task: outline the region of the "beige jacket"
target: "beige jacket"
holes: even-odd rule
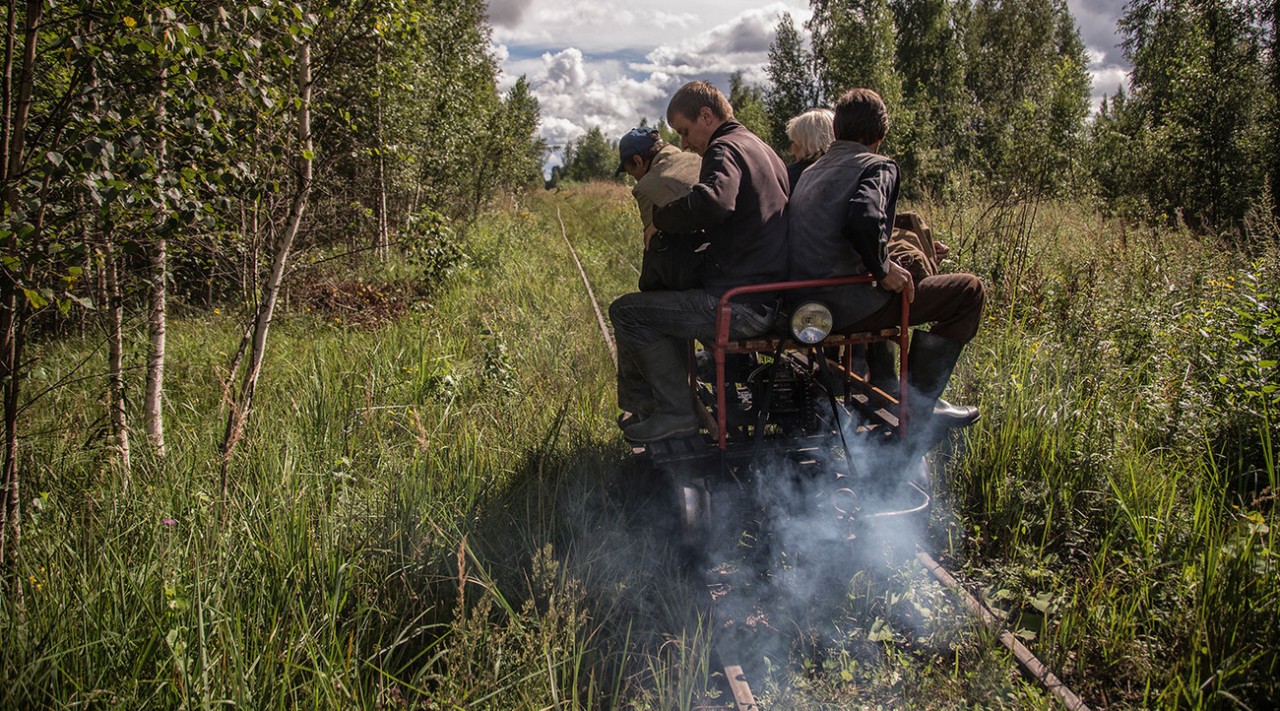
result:
[[[646,230],[651,226],[655,207],[660,207],[688,194],[700,178],[702,158],[693,153],[682,151],[674,146],[668,145],[659,151],[652,161],[649,171],[633,186],[632,192],[639,208],[643,225]]]

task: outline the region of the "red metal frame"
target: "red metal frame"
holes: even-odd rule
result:
[[[765,349],[741,344],[731,344],[729,337],[732,298],[747,294],[875,283],[874,276],[860,276],[747,285],[731,288],[720,299],[717,312],[715,343],[704,345],[711,350],[716,370],[717,409],[716,416],[718,447],[723,450],[727,445],[727,422],[725,376],[725,353],[761,352]],[[901,298],[901,317],[897,337],[872,334],[862,334],[852,340],[847,333],[830,338],[812,347],[893,340],[899,344],[900,372],[899,401],[899,434],[905,436],[907,424],[907,359],[909,336],[909,302]],[[846,370],[851,366],[851,356],[846,348],[844,363]],[[697,379],[691,370],[691,384]],[[797,343],[794,347],[803,346]]]

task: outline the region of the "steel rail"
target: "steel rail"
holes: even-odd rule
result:
[[[1068,687],[1020,641],[1010,631],[1002,629],[1003,621],[983,603],[976,598],[948,571],[923,549],[918,549],[915,556],[918,562],[944,587],[959,595],[969,611],[990,629],[999,632],[999,640],[1013,655],[1019,666],[1036,679],[1070,711],[1090,711],[1090,707]],[[734,700],[736,711],[760,711],[740,664],[716,650],[717,657],[721,657],[724,675]],[[558,206],[557,215],[563,238],[578,269],[600,326],[601,331],[613,362],[617,366],[617,347],[605,321],[592,287],[576,251],[568,237]],[[906,349],[901,349],[900,356],[905,367]],[[906,303],[903,307],[905,321]]]
[[[926,552],[918,550],[915,557],[942,585],[958,594],[971,612],[993,630],[999,632],[999,640],[1014,656],[1020,666],[1040,682],[1048,690],[1070,711],[1089,711],[1089,707],[1074,693],[1020,641],[1010,631],[1002,629],[1002,620],[966,589],[944,568]]]
[[[557,206],[557,217],[563,238],[576,265],[592,305],[600,328],[611,357],[616,368],[618,361],[616,344],[606,322],[588,277],[575,249],[568,237],[566,228],[562,218],[560,210]]]

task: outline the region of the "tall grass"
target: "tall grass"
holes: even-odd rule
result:
[[[1001,592],[1009,609],[1041,619],[1041,650],[1086,696],[1117,705],[1262,708],[1275,700],[1280,643],[1274,461],[1275,339],[1280,309],[1273,287],[1280,275],[1274,244],[1255,254],[1236,254],[1214,241],[1174,229],[1135,228],[1075,213],[1057,208],[1044,210],[1023,247],[1033,252],[1018,280],[995,281],[989,327],[970,354],[964,382],[989,415],[969,437],[952,488],[968,530],[966,561]],[[968,219],[966,266],[979,271],[1010,259],[998,234],[984,233],[980,219]]]
[[[229,316],[197,313],[175,322],[170,335],[167,458],[138,452],[128,489],[107,445],[103,383],[91,378],[58,387],[24,411],[23,464],[29,501],[20,563],[26,607],[0,599],[0,707],[122,707],[600,708],[697,708],[724,705],[713,650],[733,637],[706,615],[706,591],[678,574],[657,518],[665,512],[644,488],[615,427],[612,365],[561,235],[558,211],[603,303],[634,287],[639,263],[639,220],[624,187],[590,185],[531,197],[484,217],[447,251],[448,264],[328,265],[324,276],[374,285],[444,278],[396,319],[369,319],[307,294],[309,270],[275,324],[252,426],[231,466],[232,495],[222,504],[215,455],[224,418],[220,381],[240,330]],[[1188,234],[1127,228],[1070,205],[1004,206],[993,209],[922,206],[926,216],[957,249],[956,265],[985,276],[994,288],[987,323],[961,363],[952,399],[981,405],[985,418],[951,450],[932,536],[1047,661],[1091,702],[1118,707],[1264,705],[1275,693],[1278,626],[1275,489],[1273,366],[1275,255],[1254,263]],[[1049,708],[1052,702],[1035,685],[1012,676],[1009,656],[916,569],[852,574],[844,596],[795,619],[779,616],[753,633],[769,659],[743,660],[762,702],[776,709],[879,706]],[[59,383],[97,344],[90,334],[38,344],[29,393]]]

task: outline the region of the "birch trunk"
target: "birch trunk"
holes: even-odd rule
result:
[[[113,443],[122,471],[124,492],[128,490],[130,477],[131,457],[123,371],[123,300],[119,272],[119,262],[114,249],[111,232],[104,232],[103,236],[105,247],[105,278],[109,351],[108,374],[108,403]]]
[[[381,39],[376,49],[375,63],[377,68],[377,89],[375,111],[375,136],[376,144],[375,185],[376,190],[375,203],[376,222],[375,253],[384,261],[389,258],[389,234],[387,208],[387,198],[383,126],[383,111],[381,69]]]
[[[161,224],[151,254],[150,273],[150,303],[148,325],[150,340],[147,364],[147,376],[143,407],[145,431],[155,454],[162,459],[165,455],[163,403],[167,315],[166,291],[167,275],[167,240],[164,234],[163,225],[167,217],[167,211],[163,209],[158,217]],[[160,105],[157,113],[161,127],[157,153],[157,165],[162,171],[167,169],[167,143],[164,132],[166,75],[162,70],[160,85]]]
[[[301,149],[298,159],[298,183],[293,196],[284,231],[275,247],[270,270],[265,281],[260,305],[253,325],[248,364],[239,391],[230,403],[230,408],[221,454],[222,499],[225,504],[228,491],[228,472],[229,460],[242,436],[252,408],[254,395],[264,356],[268,330],[293,243],[303,218],[312,184],[312,164],[313,150],[310,125],[311,76],[309,41],[299,44],[297,63],[298,96],[297,125]]]

